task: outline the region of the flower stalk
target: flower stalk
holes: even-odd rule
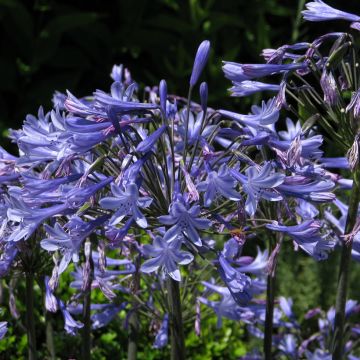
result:
[[[83,289],[84,293],[83,314],[83,321],[84,325],[82,331],[82,351],[83,359],[91,359],[91,297],[91,287],[93,276],[93,272],[94,266],[92,258],[91,245],[90,241],[87,241],[85,245],[85,251],[86,261],[84,273],[84,280]]]
[[[168,298],[169,308],[170,323],[171,343],[171,360],[185,360],[185,344],[183,328],[182,314],[180,296],[180,289],[179,282],[169,278],[167,281]]]
[[[337,293],[336,298],[334,333],[333,336],[333,359],[342,359],[344,354],[344,341],[345,313],[345,308],[347,297],[347,293],[349,278],[352,247],[352,241],[346,242],[344,241],[342,248],[339,272]],[[351,192],[345,230],[345,234],[351,234],[356,223],[360,198],[360,169],[357,167],[354,173],[353,182],[353,187]]]
[[[272,360],[272,344],[273,322],[274,305],[275,297],[275,267],[274,271],[268,270],[267,282],[266,305],[265,330],[264,328],[264,352],[265,360]],[[271,255],[276,246],[273,238],[269,238],[269,252]]]
[[[35,329],[34,306],[34,274],[30,272],[26,272],[25,276],[26,284],[26,295],[25,299],[26,307],[26,323],[28,343],[28,360],[37,360],[36,334]]]

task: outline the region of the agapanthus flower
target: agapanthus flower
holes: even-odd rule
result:
[[[305,63],[274,64],[242,64],[231,62],[224,62],[223,69],[226,78],[232,81],[237,82],[241,82],[245,80],[249,80],[275,74],[307,68],[305,67],[309,66]]]
[[[346,112],[350,112],[351,111],[355,119],[358,119],[360,116],[360,89],[355,92],[352,95],[350,102],[346,108]]]
[[[168,335],[169,329],[168,331],[169,323],[169,318],[168,314],[165,314],[159,330],[157,334],[156,335],[155,340],[153,346],[154,348],[158,349],[162,348],[166,346],[168,342]]]
[[[284,182],[285,175],[278,173],[272,173],[272,166],[270,162],[266,162],[261,169],[255,166],[249,167],[246,171],[246,176],[234,170],[229,171],[231,175],[242,184],[243,188],[247,195],[245,209],[249,216],[253,216],[255,213],[259,199],[262,198],[272,201],[277,201],[282,200],[282,196],[271,189],[276,188]]]
[[[252,114],[246,115],[239,114],[225,110],[219,110],[220,114],[224,116],[244,124],[250,127],[257,127],[260,125],[264,126],[274,124],[278,120],[279,116],[279,110],[276,104],[275,97],[267,101],[269,102],[262,101],[261,107],[256,105],[252,106],[251,111],[252,109]]]
[[[197,184],[197,188],[200,192],[204,192],[204,203],[206,207],[209,207],[216,197],[220,195],[230,200],[237,201],[241,199],[241,195],[234,190],[236,183],[235,179],[230,176],[229,170],[224,163],[219,169],[218,172],[209,170],[206,180],[201,182]]]
[[[49,284],[49,278],[47,275],[45,278],[45,306],[46,310],[55,313],[58,309],[58,299],[54,296],[53,291],[50,287]]]
[[[78,330],[79,329],[83,328],[84,324],[78,321],[74,320],[70,313],[67,309],[64,303],[60,300],[59,301],[59,307],[61,311],[64,318],[65,323],[64,328],[68,334],[72,335],[76,335]]]
[[[320,0],[316,0],[308,3],[306,5],[307,10],[302,11],[303,16],[305,20],[310,21],[318,21],[339,20],[344,20],[354,22],[360,21],[360,17],[356,15],[342,11],[336,9],[328,5]]]
[[[7,330],[8,323],[6,321],[2,321],[1,323],[0,321],[0,340],[3,339],[6,334],[8,329]]]
[[[247,291],[250,287],[251,283],[251,279],[246,275],[238,269],[232,267],[222,254],[220,254],[218,259],[219,261],[219,266],[218,268],[221,278],[224,282],[228,288],[231,294],[239,305],[245,305],[251,300],[251,294]]]
[[[206,229],[210,227],[211,223],[208,219],[199,218],[200,212],[200,206],[195,205],[188,209],[181,201],[176,201],[170,205],[170,210],[169,215],[163,215],[158,218],[160,223],[171,227],[166,233],[164,237],[165,241],[171,241],[179,238],[181,239],[183,238],[188,239],[196,245],[201,246],[202,244],[201,239],[197,231]]]
[[[84,222],[80,219],[74,219],[65,226],[71,231],[66,232],[57,222],[53,228],[46,224],[44,226],[45,231],[48,233],[49,237],[42,240],[40,244],[42,248],[48,251],[60,251],[63,255],[62,259],[59,266],[59,274],[64,272],[71,260],[76,264],[79,260],[79,254],[80,248],[84,241],[94,230],[98,226],[106,220],[104,217],[102,221],[97,220],[88,222]]]
[[[261,82],[248,80],[245,80],[241,82],[233,82],[233,86],[229,89],[231,93],[231,96],[238,97],[243,97],[251,95],[258,92],[265,91],[273,91],[278,92],[280,89],[280,85],[276,84],[269,84]]]
[[[181,250],[182,241],[178,239],[170,242],[159,236],[156,236],[152,245],[143,245],[143,251],[144,255],[151,258],[143,263],[140,270],[145,273],[150,273],[156,271],[160,268],[165,274],[170,276],[173,279],[177,281],[181,281],[181,276],[179,268],[178,270],[178,265],[186,265],[193,261],[193,256],[191,253]]]
[[[235,301],[228,288],[219,286],[208,282],[203,281],[202,284],[209,290],[218,293],[221,297],[220,301],[216,301],[210,300],[204,297],[199,297],[199,301],[213,309],[217,316],[217,326],[219,329],[222,325],[222,317],[237,321],[241,320],[243,316],[243,310]]]
[[[100,200],[100,204],[103,208],[108,209],[115,210],[115,212],[110,220],[110,225],[115,225],[119,223],[126,215],[131,215],[138,225],[143,228],[147,228],[147,221],[145,217],[142,213],[139,208],[145,208],[149,207],[152,201],[150,197],[145,196],[143,197],[139,197],[139,193],[138,186],[134,183],[129,183],[122,187],[112,183],[111,186],[111,190],[114,197],[105,197]]]
[[[104,304],[104,305],[101,310],[91,315],[92,327],[92,329],[98,329],[106,326],[115,318],[118,313],[126,307],[127,303],[128,302],[123,303],[119,305],[113,304]]]
[[[328,256],[328,252],[332,251],[336,243],[331,239],[320,233],[321,226],[321,222],[314,220],[307,220],[300,224],[292,226],[288,226],[280,225],[275,221],[271,224],[265,225],[268,229],[285,233],[289,235],[302,249],[317,260],[325,260]]]

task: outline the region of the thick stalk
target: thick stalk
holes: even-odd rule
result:
[[[31,272],[26,272],[25,276],[26,282],[26,296],[25,300],[26,306],[26,326],[27,330],[28,348],[28,356],[29,360],[37,360],[36,339],[35,325],[34,310],[34,276]]]
[[[272,360],[272,345],[273,323],[274,304],[275,296],[275,268],[274,271],[269,271],[267,278],[267,284],[266,307],[265,327],[264,336],[264,356],[265,360]],[[269,253],[271,254],[274,249],[274,243],[273,239],[270,239]]]
[[[136,360],[137,358],[137,348],[139,328],[139,322],[138,315],[136,310],[135,308],[130,316],[130,317],[128,325],[129,330],[128,347],[128,355],[127,359],[130,360]]]
[[[52,319],[50,315],[48,314],[45,315],[46,323],[46,343],[49,354],[49,358],[52,360],[56,360],[55,351],[54,341],[53,332]]]
[[[137,309],[139,305],[138,301],[135,298],[132,303],[132,312],[129,319],[128,326],[129,330],[128,345],[128,355],[127,360],[136,360],[137,358],[138,343],[139,339],[138,340],[139,332],[139,317]],[[140,285],[140,274],[139,270],[140,266],[140,256],[138,256],[135,261],[136,267],[136,273],[135,271],[132,287],[132,292],[137,295]]]
[[[168,296],[169,310],[170,326],[171,340],[171,360],[185,360],[185,345],[183,328],[182,315],[180,296],[179,282],[178,282],[170,278],[167,281]]]
[[[350,267],[352,246],[352,241],[344,242],[341,251],[341,255],[336,302],[333,344],[333,360],[339,360],[343,358],[344,350],[344,342],[345,308],[347,296],[348,280],[350,271]],[[351,234],[356,223],[358,209],[360,198],[360,170],[356,168],[354,175],[352,191],[351,190],[348,212],[345,229],[345,234]]]

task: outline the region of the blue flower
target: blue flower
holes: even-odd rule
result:
[[[351,111],[354,117],[354,118],[358,119],[360,116],[360,89],[355,92],[352,95],[350,102],[346,108],[346,112],[347,112]]]
[[[162,125],[161,127],[156,130],[138,144],[136,148],[136,151],[143,152],[147,152],[151,150],[160,137],[165,131],[167,127],[166,125]]]
[[[328,239],[323,235],[320,232],[322,225],[320,221],[312,220],[307,220],[300,224],[292,226],[288,226],[280,225],[275,221],[271,224],[267,224],[266,227],[271,230],[282,232],[287,234],[306,252],[317,260],[325,260],[328,256],[328,252],[332,251],[335,245],[335,243],[332,239]]]
[[[54,295],[52,290],[49,285],[49,278],[47,275],[45,278],[45,306],[46,310],[55,313],[58,309],[58,301]]]
[[[221,253],[218,258],[219,262],[218,270],[222,279],[225,283],[229,290],[231,294],[239,305],[246,305],[251,299],[251,294],[248,290],[250,289],[251,283],[251,279],[246,275],[238,269],[233,268]]]
[[[184,238],[184,235],[197,246],[201,246],[202,244],[200,237],[197,230],[202,230],[206,229],[210,227],[211,223],[210,221],[206,219],[198,218],[200,211],[200,206],[196,205],[188,209],[179,201],[175,201],[170,207],[170,215],[164,215],[159,217],[159,222],[165,225],[173,225],[166,233],[164,239],[168,241],[171,241],[178,238]]]
[[[279,110],[276,104],[276,98],[268,99],[268,102],[262,101],[261,107],[253,105],[251,109],[253,114],[249,115],[238,114],[230,111],[222,110],[219,111],[222,115],[251,127],[255,127],[256,128],[260,125],[264,126],[269,125],[276,123],[279,117]]]
[[[229,174],[229,170],[224,163],[219,169],[218,172],[209,170],[206,180],[201,182],[197,185],[197,189],[201,192],[205,192],[204,197],[204,203],[206,207],[209,207],[219,194],[220,195],[230,200],[237,201],[241,199],[241,195],[233,189],[237,182]]]
[[[306,200],[310,200],[316,202],[332,202],[335,198],[335,194],[330,192],[335,186],[334,182],[327,180],[322,180],[316,179],[312,180],[308,178],[304,177],[298,177],[298,182],[295,178],[293,183],[291,178],[286,178],[283,184],[279,185],[277,188],[278,191],[285,195],[300,198]]]
[[[59,301],[59,307],[61,311],[64,318],[65,323],[64,328],[68,334],[72,335],[76,335],[78,330],[84,326],[81,322],[74,320],[70,313],[67,309],[64,303],[60,300]]]
[[[161,268],[164,273],[177,281],[181,281],[181,275],[177,265],[188,265],[193,259],[193,255],[188,252],[180,250],[182,243],[182,241],[178,239],[169,242],[157,235],[153,241],[153,245],[143,245],[143,254],[152,258],[144,262],[141,267],[141,271],[145,273],[150,273],[156,271]]]
[[[159,349],[164,347],[167,345],[168,341],[168,334],[169,318],[168,314],[165,314],[160,328],[155,338],[154,345],[153,343],[153,348]]]
[[[264,77],[270,75],[291,71],[307,68],[308,64],[304,63],[276,64],[242,64],[231,62],[224,62],[223,69],[226,78],[232,81],[237,82],[241,82],[245,80],[250,80],[256,78]]]
[[[8,323],[6,321],[4,322],[0,322],[0,340],[3,339],[7,332],[8,328],[7,329]]]
[[[277,201],[282,200],[282,196],[270,189],[276,188],[283,183],[285,176],[284,174],[272,173],[272,167],[270,162],[266,162],[263,167],[259,170],[257,166],[251,166],[246,171],[246,177],[235,170],[230,171],[231,175],[239,181],[243,185],[243,189],[248,195],[246,200],[245,209],[249,216],[253,216],[255,213],[259,199],[263,198],[270,201]]]
[[[338,10],[326,4],[320,0],[316,0],[308,3],[306,5],[307,10],[302,11],[302,14],[305,20],[317,22],[317,21],[340,20],[345,20],[353,22],[357,22],[360,21],[360,17],[356,15]]]
[[[215,285],[211,283],[205,282],[201,283],[208,289],[217,293],[221,295],[220,301],[214,301],[203,297],[199,297],[200,302],[201,302],[213,309],[216,314],[218,318],[217,322],[217,326],[219,329],[222,325],[222,316],[232,320],[238,321],[243,318],[243,310],[235,301],[228,288]]]
[[[103,309],[91,315],[92,327],[92,329],[97,329],[101,328],[105,326],[111,321],[113,320],[118,313],[126,307],[127,303],[125,302],[119,305],[111,304],[104,304]]]
[[[243,97],[248,96],[261,91],[276,91],[276,92],[280,90],[280,85],[274,84],[269,84],[261,82],[255,81],[245,80],[241,82],[233,82],[233,87],[230,88],[231,96],[238,97]]]
[[[59,273],[62,273],[67,267],[71,260],[76,264],[79,260],[79,254],[80,248],[83,242],[95,229],[98,226],[105,222],[106,216],[92,221],[86,222],[82,221],[79,217],[72,218],[65,226],[71,231],[66,232],[57,222],[53,228],[46,224],[44,226],[45,231],[48,233],[49,237],[42,240],[40,244],[42,248],[48,251],[56,251],[60,250],[62,252],[63,256],[59,266]]]
[[[151,205],[152,199],[149,197],[139,197],[139,191],[137,185],[133,183],[126,184],[123,189],[119,186],[113,183],[111,185],[111,190],[114,197],[106,197],[100,200],[100,204],[103,208],[116,210],[111,219],[110,220],[110,225],[115,225],[119,223],[126,215],[132,215],[133,218],[140,227],[145,228],[147,227],[147,223],[146,219],[139,209],[140,208],[146,208]]]

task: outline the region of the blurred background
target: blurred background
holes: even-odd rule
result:
[[[213,44],[210,59],[203,78],[209,83],[209,103],[212,108],[220,107],[246,112],[251,103],[260,99],[238,99],[228,97],[227,89],[232,85],[222,76],[221,60],[244,62],[261,62],[259,55],[263,48],[275,48],[287,43],[312,39],[318,34],[346,29],[348,24],[337,23],[302,24],[300,13],[306,1],[300,0],[133,0],[87,0],[0,0],[0,121],[1,145],[11,150],[11,145],[5,136],[7,128],[19,128],[27,113],[36,114],[39,106],[43,105],[46,111],[50,109],[52,95],[55,90],[63,92],[67,89],[79,97],[89,94],[97,88],[107,90],[111,83],[109,74],[113,64],[122,64],[130,70],[133,78],[141,87],[157,85],[162,78],[167,80],[169,93],[186,95],[195,52],[200,42],[206,38]],[[278,294],[293,297],[295,310],[301,318],[308,309],[319,306],[326,309],[334,303],[335,283],[338,259],[335,253],[328,262],[317,264],[310,258],[294,252],[290,247],[283,250],[279,265]],[[193,335],[187,338],[187,346],[194,351],[194,359],[232,359],[244,352],[246,339],[240,326],[232,322],[225,322],[222,330],[215,330],[216,320],[204,321],[202,340]],[[119,331],[119,324],[113,324],[95,337],[96,359],[104,359],[116,352],[121,355],[126,347],[126,333]],[[20,359],[26,346],[26,339],[20,341],[14,334],[15,338],[0,343],[0,352],[14,345],[15,358]],[[359,1],[328,0],[328,4],[346,11],[360,13]],[[360,272],[354,263],[350,296],[360,300],[360,288],[357,284]],[[144,347],[141,351],[144,359],[163,359],[164,354]],[[59,325],[58,347],[66,340],[69,349],[77,340],[61,334]],[[152,346],[146,338],[143,343]],[[64,354],[69,350],[64,346]]]

